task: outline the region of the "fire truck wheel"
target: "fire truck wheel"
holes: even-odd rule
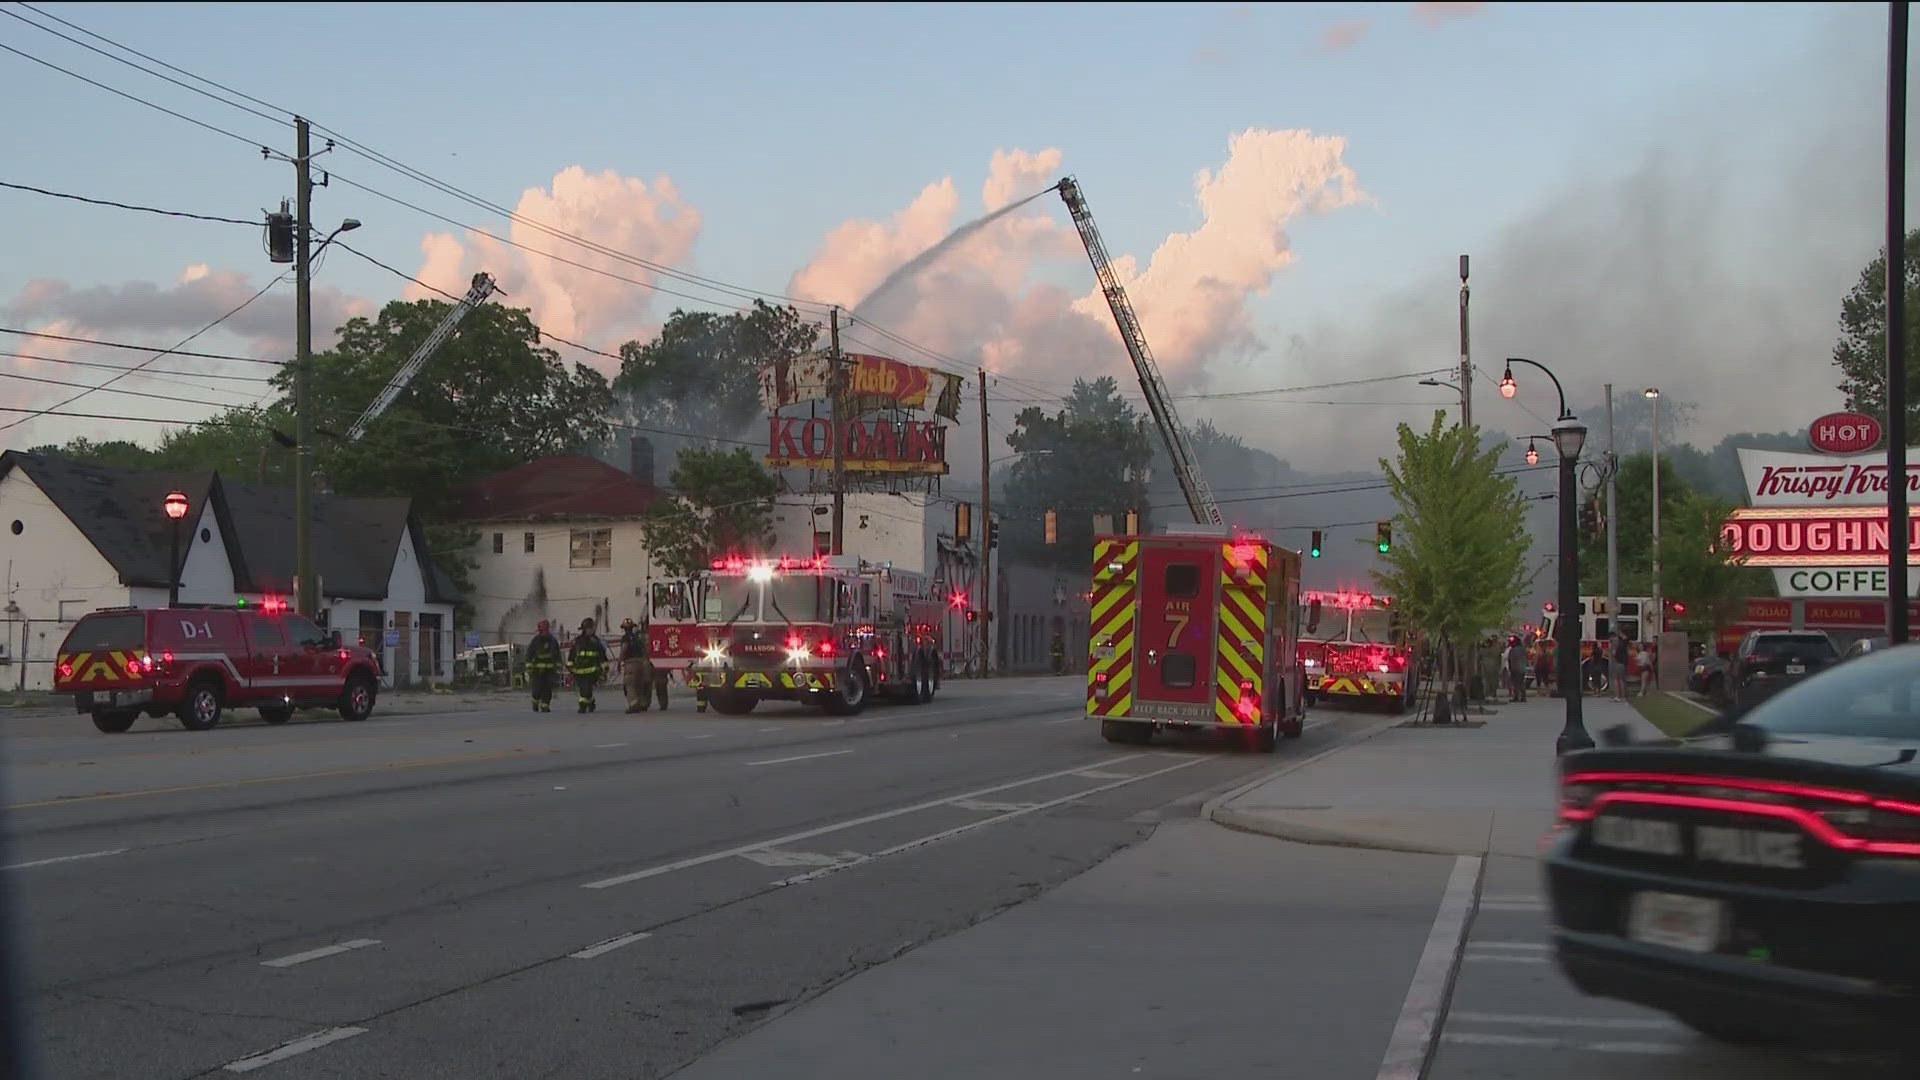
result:
[[[833,691],[825,699],[827,712],[837,715],[853,715],[863,710],[868,703],[869,685],[864,663],[855,658],[837,681]]]
[[[103,733],[123,733],[129,730],[139,714],[137,710],[115,710],[95,709],[91,714],[96,728]]]
[[[912,699],[915,704],[927,704],[933,699],[935,690],[930,661],[922,654],[916,654],[911,664],[910,679],[913,690]]]
[[[1154,732],[1151,724],[1128,721],[1103,720],[1101,727],[1102,736],[1107,742],[1139,745],[1149,743]]]

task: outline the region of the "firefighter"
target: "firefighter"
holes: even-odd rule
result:
[[[1052,669],[1055,674],[1063,674],[1066,669],[1065,665],[1066,649],[1062,633],[1057,629],[1052,636],[1050,647],[1050,653],[1052,664]]]
[[[620,658],[623,687],[627,703],[626,712],[630,714],[646,711],[649,705],[651,673],[645,636],[631,617],[621,623]]]
[[[606,645],[596,636],[594,619],[588,618],[583,620],[569,652],[568,665],[574,679],[578,697],[578,712],[583,713],[595,711],[594,687],[606,669],[608,659]]]
[[[527,648],[525,662],[534,712],[551,712],[551,699],[562,658],[560,644],[551,633],[548,621],[540,620],[537,624],[536,631]]]

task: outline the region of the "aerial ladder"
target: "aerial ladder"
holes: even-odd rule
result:
[[[465,316],[475,307],[485,302],[496,289],[495,281],[483,271],[473,277],[470,290],[454,306],[394,374],[369,406],[354,423],[343,440],[350,443],[357,441],[374,421],[386,411],[429,359],[445,342]]]
[[[1183,428],[1124,288],[1119,282],[1085,200],[1074,177],[1067,177],[1056,185],[1068,207],[1137,374],[1148,408],[1163,438],[1179,484],[1196,524],[1221,525],[1222,517]]]

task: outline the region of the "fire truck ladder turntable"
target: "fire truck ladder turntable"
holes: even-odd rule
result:
[[[496,289],[495,281],[484,272],[474,275],[469,292],[455,304],[403,364],[396,371],[374,400],[347,432],[344,442],[356,442],[372,423],[385,412],[405,389],[414,377],[444,342],[449,338],[460,321],[475,307],[485,302]]]
[[[1075,178],[1067,176],[1056,185],[1077,228],[1134,367],[1150,411],[1166,445],[1178,481],[1196,524],[1221,525],[1222,517],[1181,424],[1128,297],[1111,266],[1111,261]]]

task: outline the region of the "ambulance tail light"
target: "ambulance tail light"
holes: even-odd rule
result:
[[[1103,699],[1107,696],[1108,692],[1109,673],[1104,670],[1095,674],[1095,684],[1096,696]]]

